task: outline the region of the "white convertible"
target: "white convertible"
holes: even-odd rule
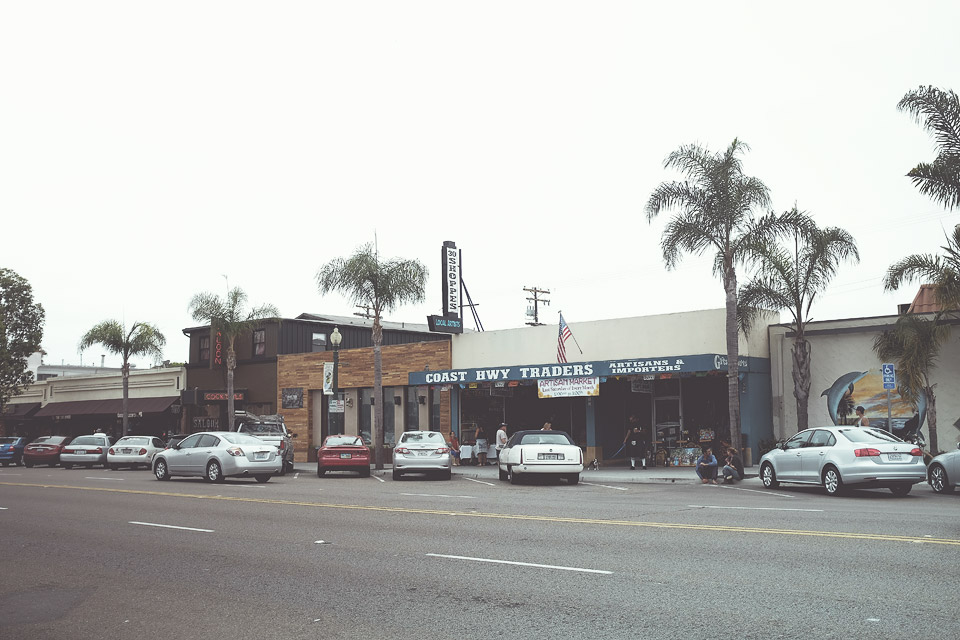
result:
[[[500,479],[516,484],[521,476],[537,474],[554,474],[566,479],[571,484],[577,484],[583,469],[583,452],[565,432],[550,430],[531,430],[518,432],[512,435],[500,453],[498,460]]]

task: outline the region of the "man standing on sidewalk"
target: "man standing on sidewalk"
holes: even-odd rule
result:
[[[506,423],[501,423],[500,427],[496,434],[495,444],[496,448],[498,461],[499,461],[501,452],[508,440]]]

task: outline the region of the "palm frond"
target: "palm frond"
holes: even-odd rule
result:
[[[906,174],[922,194],[942,204],[949,210],[960,207],[960,157],[950,160],[939,158],[934,163],[920,163]]]

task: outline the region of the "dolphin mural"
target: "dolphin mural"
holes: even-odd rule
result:
[[[858,372],[854,371],[839,377],[829,389],[825,390],[821,393],[821,397],[827,396],[827,408],[834,425],[839,424],[838,409],[840,402],[845,394],[854,390],[854,384],[867,375],[868,371]]]

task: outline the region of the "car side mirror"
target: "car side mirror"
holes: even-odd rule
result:
[[[779,444],[779,448],[784,451],[786,451],[788,447],[786,442]]]

